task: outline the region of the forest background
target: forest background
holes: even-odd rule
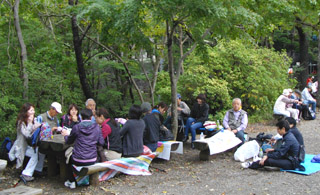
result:
[[[266,120],[272,117],[273,104],[284,88],[304,88],[307,77],[314,73],[319,81],[320,71],[320,0],[261,0],[124,0],[0,0],[0,140],[7,136],[15,138],[15,125],[17,114],[23,103],[30,102],[35,105],[36,115],[45,112],[53,101],[61,102],[65,114],[69,104],[74,103],[83,108],[86,98],[95,98],[98,107],[106,107],[113,117],[126,117],[130,105],[147,101],[154,105],[161,101],[168,104],[173,103],[173,127],[175,132],[177,127],[176,94],[180,93],[183,99],[191,108],[198,93],[205,93],[210,107],[210,120],[221,120],[226,110],[230,109],[232,98],[239,97],[243,100],[243,109],[247,111],[251,122]],[[287,74],[290,67],[294,69],[293,74]]]

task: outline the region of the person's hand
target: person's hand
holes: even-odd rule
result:
[[[271,152],[273,152],[275,150],[271,148],[267,148],[265,151],[266,153]]]
[[[78,120],[78,119],[77,115],[73,115],[72,117],[72,121],[75,122],[79,121]]]
[[[65,129],[64,128],[61,132],[62,135],[64,136],[68,136],[69,134],[69,132]]]
[[[32,123],[34,119],[34,115],[31,115],[29,116],[27,121],[29,122],[27,123]]]
[[[193,123],[191,125],[195,124],[195,122],[191,122]]]
[[[52,128],[51,129],[52,133],[53,132],[57,130],[58,128],[59,127],[54,127]]]
[[[235,134],[239,131],[235,129],[231,131],[234,133]]]
[[[182,111],[182,108],[178,107],[177,106],[177,111]]]
[[[230,127],[225,130],[227,130],[231,131],[231,128]]]
[[[266,156],[265,156],[261,159],[263,160],[260,160],[259,164],[263,166],[265,161],[265,159],[266,161],[268,157]]]

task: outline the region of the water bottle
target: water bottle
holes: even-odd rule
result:
[[[260,148],[259,155],[258,155],[261,159],[263,156],[263,152],[262,148]]]
[[[204,135],[202,131],[200,135],[200,140],[204,140]]]

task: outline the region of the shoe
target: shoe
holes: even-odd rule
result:
[[[34,177],[25,175],[21,174],[23,175],[20,175],[21,180],[25,183],[29,182],[34,180]]]
[[[68,179],[64,184],[65,186],[70,188],[71,189],[75,189],[76,187],[76,183],[74,182],[70,182]]]
[[[189,138],[189,136],[185,136],[182,140],[182,142],[186,142]]]
[[[252,164],[254,162],[243,162],[245,163],[241,163],[241,166],[244,168],[249,168]]]
[[[191,148],[194,149],[195,149],[195,146],[193,142],[191,142]]]
[[[254,156],[253,158],[253,162],[260,161],[262,158],[258,156]]]

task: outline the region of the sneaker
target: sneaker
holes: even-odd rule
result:
[[[253,163],[251,162],[243,162],[245,163],[241,163],[241,166],[244,168],[249,168],[249,166]]]
[[[21,180],[25,183],[28,182],[35,180],[34,179],[34,177],[25,175],[21,174],[23,175],[20,175]]]
[[[70,182],[68,179],[64,184],[65,186],[70,188],[71,189],[75,189],[76,187],[76,183],[74,182]]]
[[[253,162],[259,161],[263,159],[262,158],[258,156],[254,156],[253,158]]]

